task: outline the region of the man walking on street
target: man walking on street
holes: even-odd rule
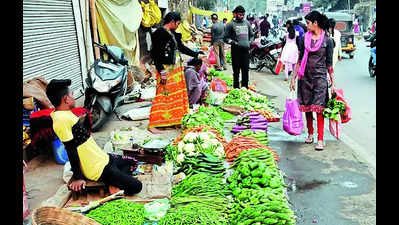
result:
[[[260,24],[260,28],[261,36],[269,37],[268,36],[270,27],[271,27],[270,23],[268,22],[268,18],[269,14],[266,14],[266,15],[263,20]]]
[[[218,22],[218,17],[215,13],[211,15],[211,19],[213,24],[211,28],[211,36],[212,36],[211,40],[211,44],[213,47],[216,59],[216,70],[223,70],[221,69],[227,70],[226,66],[225,61],[226,63],[224,49],[224,44],[223,40],[224,36],[225,28],[224,24],[219,21]],[[223,67],[222,68],[221,62],[223,63]]]
[[[249,23],[243,19],[245,14],[245,9],[240,5],[233,10],[233,12],[235,19],[226,25],[226,29],[224,38],[224,42],[231,45],[231,52],[233,72],[233,84],[234,88],[240,88],[239,81],[239,74],[241,69],[242,79],[241,86],[248,88],[248,83],[249,79],[248,75],[249,71],[249,48],[254,39],[254,34]]]

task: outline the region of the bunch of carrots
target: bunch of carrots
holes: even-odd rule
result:
[[[265,110],[255,110],[251,112],[256,112],[260,114],[266,118],[268,122],[279,122],[280,120],[280,118],[273,113],[269,111]]]
[[[256,138],[240,136],[238,135],[233,138],[228,144],[225,148],[226,160],[227,162],[231,162],[243,151],[251,149],[261,148],[269,150],[272,154],[275,161],[279,161],[278,156],[276,152],[269,147],[261,144],[259,142]]]

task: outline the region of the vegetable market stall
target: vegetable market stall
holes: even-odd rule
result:
[[[282,172],[277,168],[278,155],[269,145],[267,123],[277,121],[274,112],[274,104],[267,97],[250,90],[244,89],[230,89],[220,106],[202,105],[186,114],[182,120],[182,131],[174,138],[169,140],[169,144],[161,150],[165,160],[159,165],[141,162],[135,174],[144,184],[142,193],[131,197],[124,196],[99,205],[82,214],[102,224],[151,224],[155,222],[159,224],[282,224],[295,225],[295,216],[288,202]],[[152,137],[135,137],[118,132],[113,132],[110,137],[114,145],[112,151],[116,154],[123,154],[127,146],[132,147],[136,145],[142,146],[156,139]],[[89,193],[77,201],[69,200],[62,208],[82,207],[99,201],[100,197],[95,193]],[[234,106],[242,108],[242,113],[235,115],[223,110],[223,106]],[[223,78],[223,74],[214,74],[215,75]],[[137,129],[133,133],[141,133]]]

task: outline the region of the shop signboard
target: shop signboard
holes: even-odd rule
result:
[[[311,7],[311,3],[303,3],[302,6],[302,13],[306,15],[307,14],[310,12]]]

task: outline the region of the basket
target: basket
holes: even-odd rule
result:
[[[34,210],[32,216],[32,225],[88,225],[102,225],[91,218],[86,217],[81,214],[73,212],[69,210],[55,207],[45,206],[46,207],[41,207]]]

